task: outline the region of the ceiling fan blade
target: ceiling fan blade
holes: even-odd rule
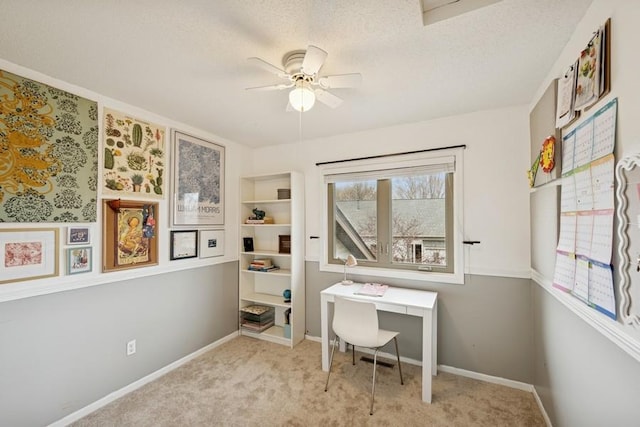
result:
[[[348,74],[326,76],[319,78],[319,83],[320,87],[325,89],[336,88],[348,88],[357,87],[361,85],[362,79],[362,75],[358,73],[354,73]]]
[[[302,63],[301,70],[304,74],[310,75],[314,75],[318,73],[324,62],[328,54],[327,52],[315,46],[309,45]]]
[[[245,88],[245,90],[267,91],[274,90],[281,90],[293,87],[294,83],[288,84],[286,84],[282,83],[284,84],[279,84],[262,86]]]
[[[250,63],[261,68],[278,76],[279,77],[288,79],[291,76],[283,70],[259,58],[255,57],[251,57],[246,60]]]
[[[332,108],[336,108],[342,104],[343,100],[329,92],[322,89],[316,89],[314,92],[318,101]]]

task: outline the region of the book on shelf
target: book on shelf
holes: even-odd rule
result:
[[[247,224],[274,224],[274,219],[270,217],[265,217],[262,219],[255,219],[250,217],[245,220],[246,225]]]
[[[255,315],[262,315],[269,312],[273,311],[273,307],[258,304],[255,304],[247,306],[240,308],[241,312],[250,314]]]
[[[241,325],[243,328],[254,332],[262,332],[271,327],[275,324],[273,320],[269,322],[264,324],[255,322],[244,321]]]
[[[268,258],[256,258],[251,261],[251,265],[266,267],[272,266],[272,259]]]
[[[388,285],[376,283],[364,283],[353,295],[373,296],[378,297],[382,297],[385,293],[388,288]]]
[[[248,268],[248,270],[252,271],[261,272],[268,272],[281,269],[279,267],[275,265],[268,266],[263,266],[250,264]]]

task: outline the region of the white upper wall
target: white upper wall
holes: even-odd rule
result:
[[[65,239],[64,233],[67,226],[76,224],[48,223],[4,223],[0,226],[4,229],[45,226],[60,228],[59,276],[55,277],[3,284],[0,288],[0,302],[107,283],[139,277],[237,260],[238,248],[237,230],[239,221],[237,212],[240,201],[238,193],[239,177],[249,171],[246,159],[249,155],[251,149],[247,147],[140,108],[105,96],[88,89],[76,86],[33,70],[23,67],[0,58],[0,69],[16,74],[86,98],[97,102],[99,114],[99,141],[102,145],[102,109],[106,107],[115,109],[140,119],[166,126],[165,136],[168,146],[171,144],[171,129],[175,129],[225,146],[225,226],[226,234],[224,256],[202,259],[196,258],[178,261],[169,261],[170,239],[170,213],[171,205],[169,197],[157,201],[159,205],[158,226],[159,252],[158,265],[119,272],[101,273],[102,247],[102,220],[101,203],[98,203],[98,221],[91,223],[81,223],[90,229],[93,252],[93,267],[91,272],[73,276],[66,275],[66,261],[63,250]],[[102,150],[99,150],[99,175],[97,179],[101,179],[102,165]],[[167,152],[167,164],[173,163],[172,152]],[[98,185],[98,199],[102,198],[102,186]]]
[[[257,149],[252,153],[254,173],[259,174],[287,170],[297,170],[304,173],[306,190],[306,260],[318,261],[322,251],[322,188],[323,182],[320,170],[314,163],[320,162],[465,144],[464,161],[464,240],[480,240],[481,245],[465,246],[465,273],[511,277],[530,277],[529,224],[529,202],[527,174],[529,158],[528,108],[524,106],[488,111],[349,134],[303,142]],[[308,236],[321,236],[312,240]],[[302,126],[304,134],[304,115]]]

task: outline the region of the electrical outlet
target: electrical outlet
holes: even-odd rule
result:
[[[127,344],[127,357],[136,353],[136,341],[135,339],[130,341]]]

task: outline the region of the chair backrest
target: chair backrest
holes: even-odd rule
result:
[[[340,297],[335,297],[334,305],[333,330],[340,338],[353,345],[364,347],[376,347],[378,344],[378,317],[375,304],[370,302],[356,301]]]

